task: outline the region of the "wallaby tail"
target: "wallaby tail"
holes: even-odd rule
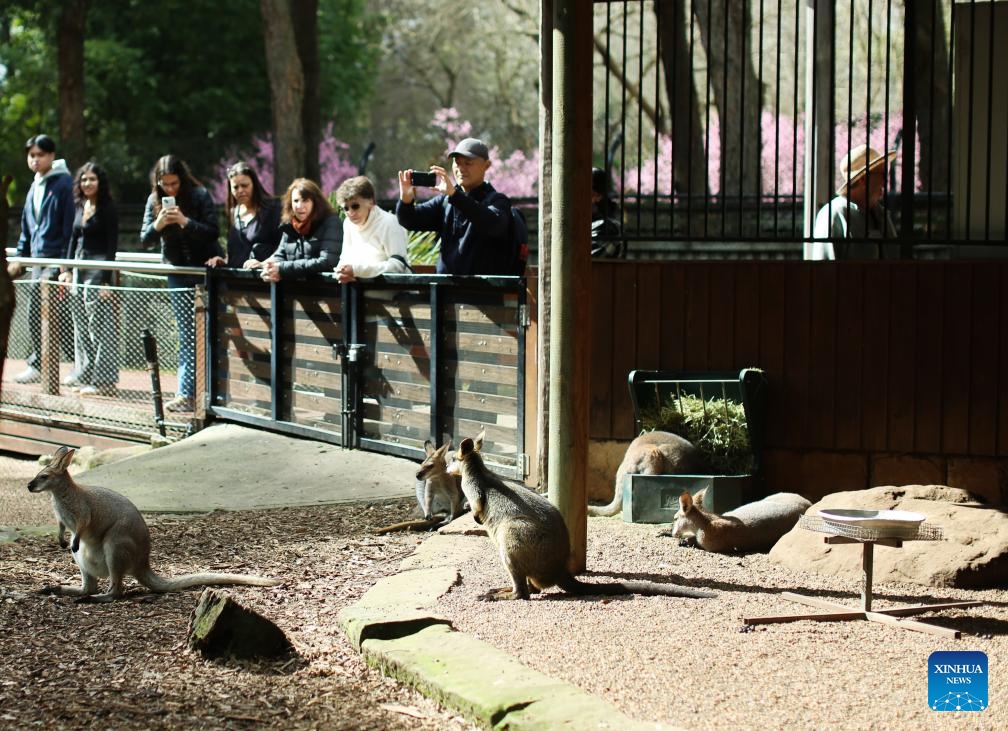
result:
[[[420,531],[431,530],[441,525],[446,520],[438,515],[431,519],[420,518],[400,522],[372,530],[373,535],[382,535],[393,532],[400,531]]]
[[[622,509],[622,490],[617,489],[613,501],[607,505],[603,506],[588,506],[588,515],[598,517],[611,517],[620,513]]]
[[[671,596],[689,598],[716,598],[717,594],[712,592],[669,584],[644,581],[631,581],[600,583],[589,583],[580,581],[573,575],[562,581],[558,581],[557,585],[567,593],[579,596],[609,595],[628,595]]]
[[[241,574],[217,573],[208,573],[186,574],[171,578],[161,576],[149,568],[144,574],[136,577],[142,584],[152,591],[158,593],[181,590],[198,586],[219,585],[275,586],[281,584],[281,580],[261,576]]]

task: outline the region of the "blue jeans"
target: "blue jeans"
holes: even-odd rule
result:
[[[201,278],[189,275],[167,275],[167,282],[171,307],[176,321],[179,339],[178,360],[178,386],[176,395],[193,399],[195,392],[195,341],[194,296],[193,287],[202,282]]]

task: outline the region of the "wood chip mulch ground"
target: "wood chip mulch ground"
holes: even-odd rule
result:
[[[53,535],[24,536],[0,547],[0,726],[21,729],[35,727],[133,729],[471,729],[462,719],[364,665],[338,628],[337,613],[364,593],[378,578],[396,572],[402,558],[412,552],[420,538],[410,534],[371,535],[370,530],[408,517],[414,505],[408,500],[381,503],[239,512],[219,512],[192,518],[150,517],[155,571],[170,575],[208,570],[263,574],[281,578],[284,584],[274,588],[226,588],[238,601],[276,622],[293,642],[297,654],[274,662],[211,662],[186,649],[187,624],[202,590],[153,595],[129,580],[132,590],[126,600],[104,605],[75,603],[71,598],[44,596],[35,592],[46,583],[78,583],[79,575],[68,551],[59,548]],[[26,479],[0,471],[1,525],[10,525],[10,498],[25,490]],[[48,507],[47,496],[33,495],[28,498]]]

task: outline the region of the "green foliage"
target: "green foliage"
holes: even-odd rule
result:
[[[436,265],[440,249],[440,241],[436,232],[428,231],[409,231],[408,235],[407,248],[408,260],[413,265]]]
[[[123,0],[113,3],[89,3],[85,34],[85,127],[91,157],[106,165],[119,200],[141,203],[149,191],[148,173],[156,158],[168,153],[180,155],[204,182],[213,177],[217,163],[230,150],[246,148],[250,140],[272,128],[269,80],[266,71],[261,13],[259,0],[231,0],[225,6],[215,0],[162,0],[156,4],[139,0]],[[21,203],[30,179],[23,152],[24,140],[43,130],[59,142],[56,27],[61,5],[29,0],[13,0],[0,8],[0,172],[10,172],[16,177],[11,203]],[[319,0],[320,115],[324,126],[328,120],[361,126],[358,110],[373,90],[381,28],[363,0]],[[67,160],[72,170],[85,160]]]
[[[696,396],[683,393],[657,408],[642,411],[642,421],[645,429],[669,431],[684,437],[696,446],[706,458],[713,473],[726,475],[751,473],[755,467],[754,458],[750,444],[743,405],[729,399],[715,398],[706,401]]]

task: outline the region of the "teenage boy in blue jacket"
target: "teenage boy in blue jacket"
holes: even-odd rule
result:
[[[510,201],[507,196],[496,191],[484,178],[491,164],[487,146],[476,138],[466,138],[461,141],[449,155],[452,161],[452,174],[440,166],[431,166],[430,170],[435,176],[434,188],[441,194],[417,204],[412,170],[399,171],[400,198],[397,204],[396,213],[400,225],[411,231],[437,231],[440,236],[440,251],[436,272],[459,275],[513,275],[513,248],[509,237]]]
[[[21,231],[16,250],[17,257],[65,258],[72,232],[75,214],[72,177],[64,159],[56,159],[56,145],[52,138],[44,134],[38,134],[28,139],[25,145],[28,168],[36,174],[27,194],[21,220]],[[41,304],[40,287],[34,284],[31,288],[27,309],[32,351],[27,360],[27,368],[13,378],[18,384],[33,383],[41,381],[40,362],[41,340]],[[37,267],[32,267],[32,279],[37,282],[56,279],[60,273],[58,267]],[[20,276],[25,269],[21,264],[11,263],[8,270],[13,279]]]

